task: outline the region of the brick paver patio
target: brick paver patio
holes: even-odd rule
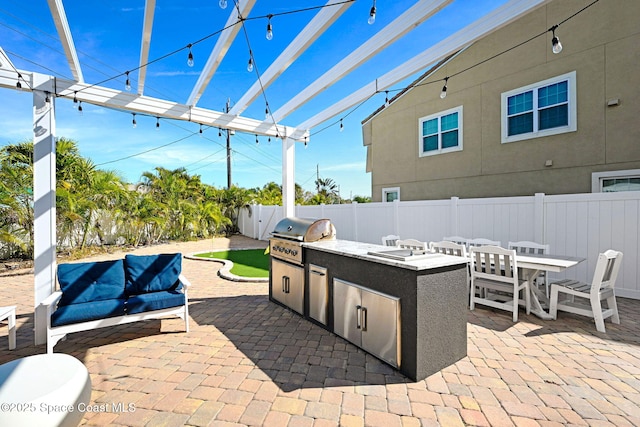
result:
[[[561,313],[558,321],[544,321],[521,312],[520,322],[514,324],[509,314],[480,308],[468,313],[468,357],[421,382],[413,382],[342,339],[268,301],[267,284],[230,282],[217,277],[218,263],[184,259],[183,272],[194,284],[190,291],[191,333],[183,333],[183,323],[176,319],[156,320],[73,334],[56,346],[56,352],[71,354],[83,362],[90,371],[93,388],[91,403],[128,411],[86,412],[82,425],[168,426],[247,425],[286,426],[563,426],[640,426],[640,301],[618,298],[621,325],[606,322],[607,334],[598,333],[591,319]],[[33,345],[33,273],[23,271],[4,273],[0,276],[0,305],[18,305],[18,349],[7,350],[7,327],[0,326],[0,363],[47,351],[44,346]],[[226,247],[258,247],[265,244],[241,237],[180,244],[172,244],[140,249],[136,253],[182,252],[187,253]]]

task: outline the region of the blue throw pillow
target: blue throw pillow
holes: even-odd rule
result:
[[[181,265],[182,255],[178,253],[176,254],[162,254],[146,256],[130,255],[125,255],[126,291],[127,295],[135,295],[150,292],[174,290],[180,288],[179,276],[181,272]]]
[[[57,269],[58,283],[63,294],[59,302],[61,306],[77,303],[82,303],[112,299],[124,298],[124,292],[125,276],[123,260],[116,260],[112,261],[90,262],[71,264],[60,264]]]

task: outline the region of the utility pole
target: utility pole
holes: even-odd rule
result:
[[[231,149],[230,140],[231,130],[227,128],[226,133],[226,140],[227,162],[227,188],[230,189],[232,185],[231,159]],[[230,109],[230,101],[228,97],[226,105],[225,113],[228,113]]]

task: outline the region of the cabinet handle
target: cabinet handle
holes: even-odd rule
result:
[[[362,308],[360,305],[357,305],[356,308],[356,325],[357,329],[361,329],[361,312],[360,312]]]
[[[320,271],[311,270],[311,273],[321,276],[325,276],[325,273]]]
[[[290,293],[290,277],[287,276],[286,279],[286,293]]]
[[[367,331],[367,309],[366,307],[362,307],[361,309],[362,315],[362,330],[363,332]]]

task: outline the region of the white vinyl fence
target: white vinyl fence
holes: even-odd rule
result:
[[[593,193],[562,195],[537,194],[533,196],[475,199],[460,199],[456,197],[446,200],[330,205],[296,207],[296,217],[329,218],[336,228],[338,239],[380,244],[382,236],[392,234],[428,242],[442,240],[443,237],[456,235],[468,238],[485,238],[501,241],[505,248],[509,241],[529,240],[550,245],[550,253],[586,258],[586,261],[553,278],[572,278],[584,281],[591,281],[598,254],[608,249],[623,251],[623,263],[616,286],[618,296],[640,299],[640,192],[619,192],[615,193]],[[250,211],[244,210],[239,221],[241,233],[254,239],[267,240],[283,214],[281,206],[268,206],[254,205]]]

